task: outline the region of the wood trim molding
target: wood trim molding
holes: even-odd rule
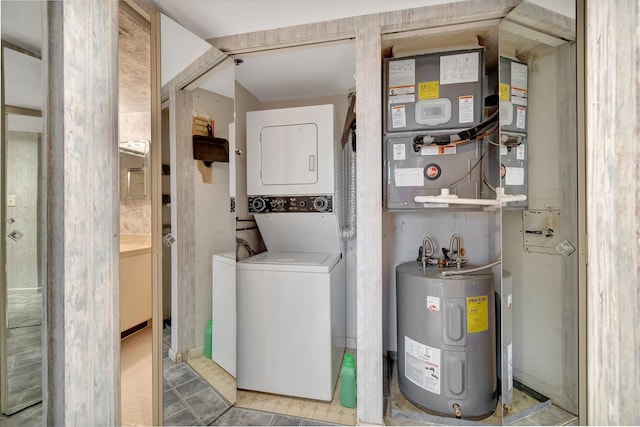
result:
[[[316,23],[299,25],[288,27],[213,38],[206,40],[211,44],[227,54],[231,55],[342,40],[354,38],[363,17],[358,16]],[[485,0],[473,0],[466,2],[424,7],[366,15],[375,17],[380,23],[380,33],[385,34],[471,22],[502,18],[514,8],[522,0],[492,0],[490,4]]]

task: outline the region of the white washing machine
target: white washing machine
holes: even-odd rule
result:
[[[287,252],[265,252],[237,263],[238,338],[237,345],[238,357],[237,384],[238,388],[327,401],[331,401],[338,376],[345,344],[345,266],[340,254]]]
[[[215,362],[232,376],[236,378],[236,267],[235,252],[213,254],[212,261],[212,358]]]

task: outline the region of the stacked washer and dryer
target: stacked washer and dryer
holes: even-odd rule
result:
[[[342,256],[338,158],[333,105],[316,106],[247,112],[247,189],[249,210],[254,216],[267,251],[237,263],[237,388],[328,401],[332,399],[345,346],[345,262]]]

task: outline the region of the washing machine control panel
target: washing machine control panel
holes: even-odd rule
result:
[[[249,213],[267,213],[300,212],[333,212],[333,197],[330,195],[304,195],[302,196],[296,195],[294,196],[249,196],[248,201]]]

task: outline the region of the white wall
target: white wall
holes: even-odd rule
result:
[[[512,273],[513,281],[513,362],[515,378],[539,392],[553,399],[555,404],[564,405],[563,380],[564,371],[563,352],[567,350],[562,336],[565,328],[562,305],[578,303],[564,300],[562,276],[563,258],[559,255],[523,252],[523,224],[521,211],[503,211],[503,267]],[[563,196],[575,198],[575,189],[564,189],[560,177],[560,158],[563,145],[576,143],[573,141],[562,141],[559,137],[560,128],[563,124],[559,122],[557,73],[558,59],[554,50],[537,51],[529,62],[528,150],[529,162],[529,209],[561,209]],[[575,227],[577,219],[563,217],[568,222],[560,227]]]
[[[38,275],[39,266],[38,245],[38,212],[39,208],[38,197],[40,188],[38,175],[39,165],[40,134],[29,132],[8,131],[6,185],[7,195],[15,196],[15,206],[6,206],[6,217],[15,221],[6,225],[7,235],[16,230],[24,235],[16,241],[6,237],[6,277],[8,289],[33,289],[42,287]]]
[[[195,257],[196,302],[195,323],[195,344],[196,348],[204,345],[204,332],[208,322],[211,318],[212,302],[212,254],[233,251],[235,247],[235,214],[230,212],[229,177],[229,163],[215,162],[210,166],[212,173],[211,183],[205,183],[202,176],[197,167],[194,175],[195,201]],[[196,89],[193,93],[193,106],[194,114],[207,115],[214,120],[214,136],[229,139],[228,126],[234,119],[234,100],[229,98],[200,89]]]
[[[163,86],[182,71],[197,58],[212,46],[162,13],[161,18],[161,79],[161,86]]]
[[[236,217],[243,219],[253,218],[248,213],[248,207],[246,177],[246,112],[253,111],[261,109],[259,101],[245,88],[237,82],[235,84],[235,109],[236,149],[240,151],[241,155],[234,155],[236,164]],[[261,252],[265,250],[259,231],[256,229],[248,230],[237,231],[237,237],[246,240],[253,249],[257,252]],[[237,228],[250,227],[256,227],[255,223],[251,222],[237,222]],[[249,253],[242,249],[237,253],[240,260],[247,258]]]

